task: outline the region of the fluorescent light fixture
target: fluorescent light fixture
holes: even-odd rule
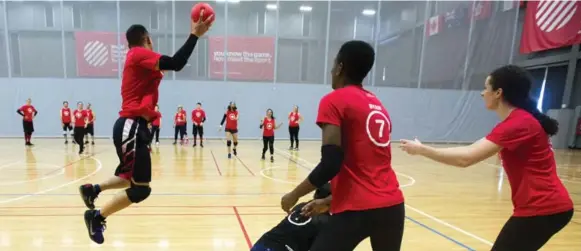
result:
[[[277,4],[267,4],[266,7],[268,10],[277,10]]]
[[[376,14],[376,11],[372,9],[364,9],[362,12],[362,14],[368,16],[372,16]]]
[[[308,12],[312,11],[312,7],[311,6],[301,5],[299,8],[299,10],[304,12]]]
[[[239,0],[228,0],[229,3],[238,3],[241,1]]]

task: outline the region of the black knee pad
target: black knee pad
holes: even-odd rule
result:
[[[229,140],[228,139],[226,143],[229,148],[232,144],[233,143]]]
[[[232,143],[234,144],[233,145],[236,147],[238,144],[238,142],[236,141]]]
[[[137,185],[132,184],[130,188],[126,189],[126,193],[129,199],[132,203],[138,203],[148,198],[151,193],[151,189],[149,186],[145,186]]]

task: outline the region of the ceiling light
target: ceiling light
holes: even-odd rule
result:
[[[268,10],[277,10],[277,5],[275,4],[267,4],[266,7]]]
[[[362,14],[368,16],[372,16],[376,14],[376,11],[372,9],[364,9],[362,12]]]
[[[299,10],[304,12],[308,12],[312,11],[312,7],[310,6],[303,5],[299,7]]]

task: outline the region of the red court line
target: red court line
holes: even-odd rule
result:
[[[239,223],[241,229],[243,233],[249,248],[252,248],[252,243],[246,230],[244,224],[236,207],[234,207],[236,206],[232,207]]]
[[[251,243],[243,224],[241,221],[240,215],[251,216],[270,216],[268,215],[284,216],[284,213],[247,213],[239,214],[236,210],[235,214],[229,213],[177,213],[173,214],[165,213],[151,213],[127,214],[119,214],[119,216],[177,216],[181,217],[192,216],[229,216],[236,215],[240,224],[246,239],[250,246]],[[83,214],[76,214],[0,214],[0,218],[11,217],[79,217]]]
[[[257,205],[241,205],[239,206],[225,205],[224,206],[218,205],[200,206],[192,205],[165,205],[161,206],[133,206],[130,208],[230,208],[234,207],[241,208],[277,208],[280,206]],[[20,206],[0,207],[0,211],[2,209],[56,209],[79,208],[85,208],[85,206],[79,205],[77,206]]]
[[[212,156],[214,162],[218,172],[220,175],[221,177],[222,175],[222,173],[215,157],[212,150],[210,150],[210,152]]]

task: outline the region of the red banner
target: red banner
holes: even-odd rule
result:
[[[525,19],[524,23],[520,49],[521,53],[527,53],[557,48],[571,45],[581,43],[581,2],[577,1],[529,1],[527,4]]]
[[[127,52],[126,41],[125,37],[121,35],[121,46],[118,46],[117,41],[117,37],[118,33],[104,32],[75,32],[76,53],[77,71],[77,76],[98,77],[116,77],[118,74],[118,61],[124,62],[125,56]]]
[[[274,48],[275,39],[272,37],[227,37],[227,57],[225,55],[225,37],[213,36],[209,38],[208,54],[209,52],[209,70],[211,79],[223,79],[224,69],[224,60],[227,58],[227,63],[228,79],[233,80],[241,80],[272,81],[274,78]]]

